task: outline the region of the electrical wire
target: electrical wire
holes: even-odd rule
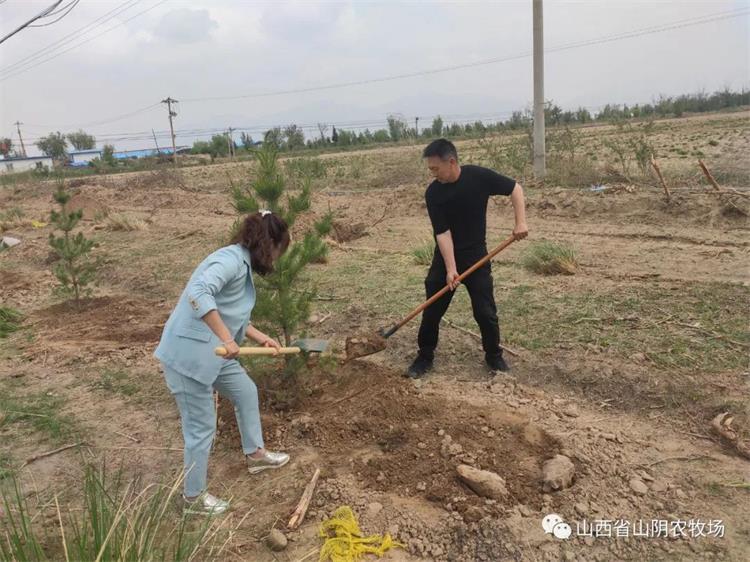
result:
[[[29,55],[7,66],[0,68],[0,74],[8,72],[13,69],[17,69],[32,61],[50,53],[56,49],[66,44],[70,43],[79,37],[85,35],[95,28],[100,26],[121,13],[135,6],[140,0],[129,0],[109,11],[80,28],[62,37],[56,41]],[[90,26],[92,29],[85,31]]]
[[[13,71],[9,74],[0,78],[0,83],[10,78],[14,77],[40,65],[50,61],[99,37],[117,28],[122,26],[136,18],[152,10],[168,1],[169,0],[160,0],[159,2],[127,19],[107,29],[102,32],[76,44],[56,54],[29,66]]]
[[[32,24],[33,22],[43,18],[49,15],[49,13],[56,9],[62,2],[62,0],[58,0],[57,2],[45,9],[41,12],[5,36],[0,39],[0,44],[13,36]]]
[[[232,96],[218,96],[198,98],[182,98],[183,102],[188,103],[206,101],[223,101],[239,99],[259,98],[327,90],[384,82],[435,74],[456,70],[500,63],[532,56],[531,50],[512,55],[482,60],[474,62],[376,78],[318,86],[261,93],[255,93]],[[740,10],[695,18],[680,21],[618,34],[569,43],[545,49],[545,54],[598,44],[605,43],[697,25],[736,17],[750,13],[750,9],[745,8]]]
[[[57,11],[49,13],[46,17],[49,17],[58,13],[63,9],[68,8],[61,16],[54,20],[45,24],[31,25],[27,26],[30,28],[37,28],[46,27],[54,24],[60,21],[70,13],[81,0],[74,0],[65,7]]]

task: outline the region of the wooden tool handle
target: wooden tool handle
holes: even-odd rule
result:
[[[387,338],[432,304],[443,296],[450,288],[448,284],[416,308],[402,320],[387,331],[382,334]],[[515,237],[512,235],[464,272],[455,280],[459,283],[489,261],[495,256],[508,246],[515,241]]]
[[[297,347],[283,347],[278,350],[272,347],[240,347],[239,355],[269,355],[296,354],[301,352],[301,348]],[[214,349],[217,356],[223,356],[227,354],[226,347],[221,346]]]

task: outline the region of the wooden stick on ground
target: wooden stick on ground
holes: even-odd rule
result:
[[[444,319],[443,321],[449,326],[457,330],[467,334],[481,341],[481,335],[474,332],[470,330],[457,325],[450,320]],[[521,355],[517,352],[502,345],[499,347],[504,351],[508,352],[511,356],[517,357]]]
[[[316,468],[315,472],[311,480],[306,487],[302,496],[287,525],[288,529],[293,530],[297,528],[302,522],[308,509],[311,500],[320,474],[320,469]]]
[[[43,453],[27,458],[20,468],[22,468],[42,458],[48,457],[72,448],[80,446],[85,444],[85,442],[77,442],[79,443],[70,444],[59,448],[54,450]]]
[[[699,158],[698,162],[701,169],[706,177],[713,187],[714,187],[715,191],[721,192],[722,191],[720,187],[712,175],[703,161]]]
[[[124,433],[114,430],[114,434],[115,433],[128,439],[136,443],[141,443],[140,439],[134,437],[125,433]]]
[[[665,192],[667,199],[667,201],[671,200],[671,195],[663,176],[659,167],[653,155],[651,159],[651,164],[656,173]]]

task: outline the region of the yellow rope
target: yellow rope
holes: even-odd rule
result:
[[[355,562],[359,560],[366,554],[374,554],[381,558],[388,549],[396,547],[404,548],[404,545],[393,540],[389,534],[363,537],[355,516],[351,508],[347,506],[338,507],[332,518],[321,522],[319,537],[326,539],[321,549],[319,561],[344,562]]]

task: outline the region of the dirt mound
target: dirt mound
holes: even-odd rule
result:
[[[31,283],[31,281],[21,274],[15,271],[11,270],[0,269],[0,290],[9,292],[11,291],[28,287]]]
[[[560,445],[542,430],[519,417],[507,416],[488,409],[469,408],[459,399],[453,400],[427,395],[397,373],[366,362],[353,362],[340,367],[334,375],[314,372],[304,377],[310,381],[309,389],[301,389],[296,415],[269,413],[264,418],[264,433],[274,436],[274,447],[297,449],[313,446],[318,450],[331,473],[354,477],[363,488],[374,493],[389,493],[426,500],[446,510],[497,515],[506,508],[520,503],[538,507],[542,506],[541,465],[559,451]],[[461,463],[497,473],[504,480],[509,494],[501,500],[491,501],[477,495],[459,480],[456,469]],[[238,437],[232,405],[223,400],[219,412],[221,423],[220,441],[236,444]],[[267,389],[262,402],[266,408],[269,402]]]
[[[77,193],[71,198],[67,204],[67,209],[70,211],[82,211],[83,215],[83,220],[95,220],[95,219],[109,214],[109,208],[103,203],[95,198],[81,193]]]
[[[750,198],[730,192],[720,194],[708,192],[675,191],[670,201],[666,201],[663,194],[654,189],[648,188],[634,189],[611,189],[601,193],[585,192],[558,189],[529,199],[527,206],[542,217],[589,217],[593,218],[612,217],[614,221],[626,223],[640,222],[649,223],[667,221],[678,223],[740,227],[747,225],[750,208]]]
[[[367,235],[367,228],[365,224],[360,222],[352,223],[347,223],[340,221],[333,221],[331,235],[336,242],[343,243],[355,240],[363,237]]]
[[[76,309],[71,301],[57,304],[41,310],[36,315],[43,324],[47,335],[51,341],[110,342],[117,346],[126,347],[132,344],[155,343],[159,340],[167,314],[154,303],[125,297],[109,296],[83,299],[80,309]]]

